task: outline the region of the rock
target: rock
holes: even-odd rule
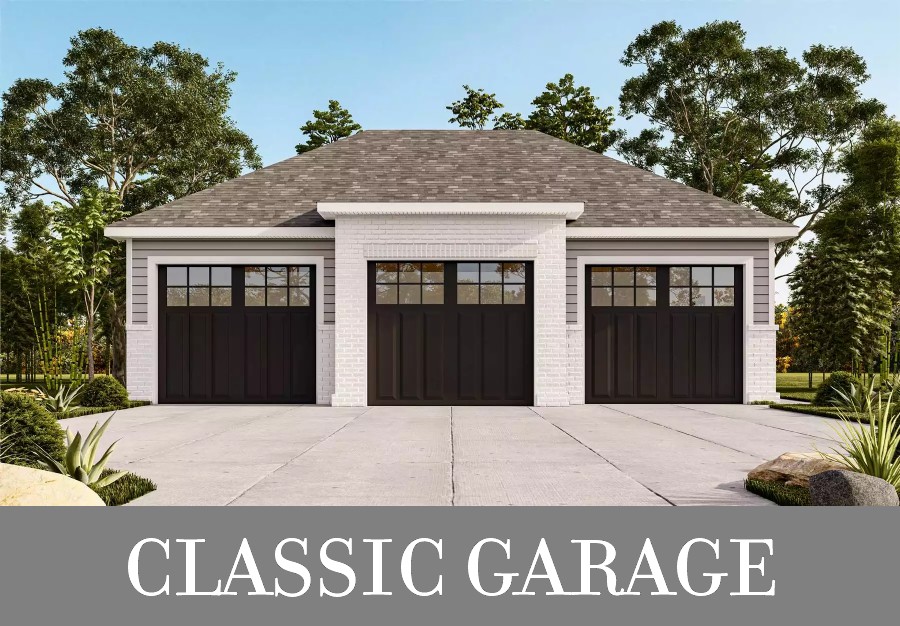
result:
[[[789,452],[781,455],[774,460],[765,462],[749,472],[748,478],[752,480],[780,483],[790,486],[809,487],[809,480],[811,476],[830,470],[843,468],[843,466],[823,458],[820,454],[813,452],[803,452],[799,453]]]
[[[0,463],[0,506],[105,506],[103,500],[92,490],[81,482],[62,475],[42,470]]]
[[[882,479],[849,470],[830,470],[817,474],[810,479],[810,492],[812,505],[817,506],[896,506],[900,505],[897,491],[894,486]]]

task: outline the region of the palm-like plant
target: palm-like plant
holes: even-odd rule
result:
[[[59,385],[55,392],[51,392],[48,388],[42,388],[38,389],[38,400],[46,409],[53,413],[63,413],[79,407],[75,404],[82,390],[83,385]]]
[[[80,432],[72,436],[70,431],[66,431],[67,450],[62,463],[58,461],[42,450],[37,451],[39,457],[48,470],[68,476],[94,488],[104,487],[113,483],[126,474],[126,472],[117,472],[101,477],[107,463],[115,447],[116,442],[110,445],[102,456],[95,462],[96,453],[99,442],[113,416],[109,417],[101,426],[97,422],[83,441]]]
[[[825,458],[860,473],[884,479],[900,491],[900,455],[900,405],[893,402],[893,392],[884,397],[874,391],[871,384],[867,393],[852,389],[850,394],[842,394],[843,405],[839,412],[841,423],[835,430],[837,447],[830,453],[820,453]],[[859,423],[869,421],[864,425]]]

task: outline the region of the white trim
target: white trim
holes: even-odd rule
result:
[[[563,217],[568,220],[576,220],[584,211],[584,202],[317,202],[317,210],[325,220],[333,220],[344,215],[361,216],[413,215],[509,215]]]
[[[157,404],[159,396],[158,381],[159,372],[158,367],[159,354],[158,349],[158,315],[159,311],[158,294],[158,266],[164,265],[314,265],[316,269],[316,327],[324,326],[324,256],[260,255],[241,255],[239,256],[147,256],[147,289],[148,325],[152,336],[153,354],[151,403]],[[322,350],[316,349],[316,366],[317,388],[319,379],[322,374]]]
[[[566,229],[566,239],[770,239],[777,242],[797,237],[800,228],[792,226],[756,227],[596,227],[583,227],[573,226]]]
[[[577,280],[577,324],[583,328],[585,323],[586,266],[591,265],[743,265],[744,295],[744,319],[742,337],[742,385],[743,403],[749,403],[747,377],[749,365],[748,342],[748,330],[768,327],[754,325],[753,316],[754,257],[732,256],[693,255],[693,256],[622,254],[596,256],[578,256],[576,260]]]
[[[133,242],[130,238],[125,241],[126,282],[126,326],[130,326],[133,322]]]
[[[106,236],[116,240],[129,239],[335,239],[334,227],[168,227],[107,226],[103,232]]]

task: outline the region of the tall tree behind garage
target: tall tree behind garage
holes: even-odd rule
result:
[[[251,138],[237,128],[227,114],[235,74],[219,64],[211,68],[206,58],[174,44],[159,42],[145,48],[128,45],[111,30],[89,29],[76,34],[64,59],[65,79],[57,85],[45,79],[20,78],[3,95],[0,147],[4,156],[0,176],[4,188],[0,206],[0,225],[5,225],[14,208],[37,198],[50,198],[74,209],[83,190],[96,185],[117,195],[128,216],[198,191],[262,165]],[[102,322],[112,342],[113,374],[124,379],[125,265],[123,244],[114,253],[112,284]]]

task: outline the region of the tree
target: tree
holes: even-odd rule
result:
[[[890,272],[878,264],[877,259],[882,251],[874,247],[866,251],[856,250],[844,242],[825,239],[802,244],[800,258],[796,270],[788,279],[791,290],[791,322],[798,339],[797,355],[806,363],[819,365],[825,372],[851,367],[858,370],[871,363],[882,351],[884,334],[888,331],[891,319]]]
[[[532,104],[535,108],[526,120],[525,127],[545,133],[599,153],[603,152],[616,141],[620,133],[611,129],[615,118],[612,107],[600,108],[596,103],[597,99],[586,86],[575,86],[573,74],[566,74],[556,83],[547,83],[546,90],[533,100]]]
[[[446,108],[454,114],[447,122],[465,128],[482,130],[495,112],[505,106],[497,100],[495,93],[486,93],[483,88],[475,90],[464,84],[463,88],[467,95],[462,99],[454,102]]]
[[[889,296],[893,304],[893,327],[883,337],[881,362],[882,372],[886,374],[890,368],[891,355],[900,354],[900,122],[893,118],[878,118],[866,128],[859,142],[846,155],[843,161],[848,180],[847,191],[839,204],[826,214],[814,228],[820,240],[840,241],[860,255],[866,255],[876,264],[890,273]]]
[[[26,78],[17,80],[3,95],[0,149],[3,155],[0,176],[3,187],[0,210],[7,217],[14,208],[37,198],[50,198],[74,209],[79,203],[82,189],[98,186],[116,195],[129,215],[238,176],[246,168],[260,168],[261,160],[251,139],[226,115],[236,74],[218,65],[212,68],[203,56],[162,41],[143,49],[126,43],[112,31],[98,28],[78,32],[62,62],[66,68],[64,81],[56,84],[44,79]],[[119,351],[114,361],[124,365],[124,294],[121,288],[110,295],[111,326],[116,328]],[[116,251],[113,273],[118,276],[124,273],[124,254]],[[124,370],[113,372],[122,379]]]
[[[840,200],[844,187],[833,187],[833,177],[841,172],[841,154],[857,139],[866,125],[885,109],[877,100],[863,98],[858,88],[868,79],[865,61],[851,49],[814,45],[804,52],[800,61],[789,56],[785,49],[768,47],[747,48],[744,31],[737,22],[712,22],[684,32],[674,21],[663,21],[643,32],[627,47],[621,61],[627,67],[642,67],[642,73],[625,81],[620,96],[621,113],[629,119],[636,115],[646,116],[652,126],[633,137],[619,141],[618,150],[629,163],[648,169],[660,168],[667,177],[735,202],[744,202],[772,216],[792,222],[801,220],[800,235],[813,228],[819,218]],[[777,247],[776,263],[789,251],[794,242],[785,242]]]
[[[513,114],[508,112],[506,112],[494,118],[493,130],[520,130],[525,128],[526,122],[520,113]]]
[[[87,188],[82,190],[80,201],[75,207],[68,207],[60,203],[56,204],[57,209],[54,226],[60,237],[56,244],[57,253],[66,274],[67,282],[82,295],[87,323],[86,346],[89,381],[94,377],[94,363],[93,344],[95,323],[111,268],[113,242],[104,236],[103,231],[106,225],[121,218],[123,214],[118,196],[107,191]]]
[[[301,154],[322,146],[350,136],[354,133],[362,130],[362,126],[355,122],[347,109],[342,108],[338,100],[329,100],[328,110],[313,110],[313,119],[306,122],[300,129],[308,138],[306,143],[301,143],[296,146],[296,154]]]

